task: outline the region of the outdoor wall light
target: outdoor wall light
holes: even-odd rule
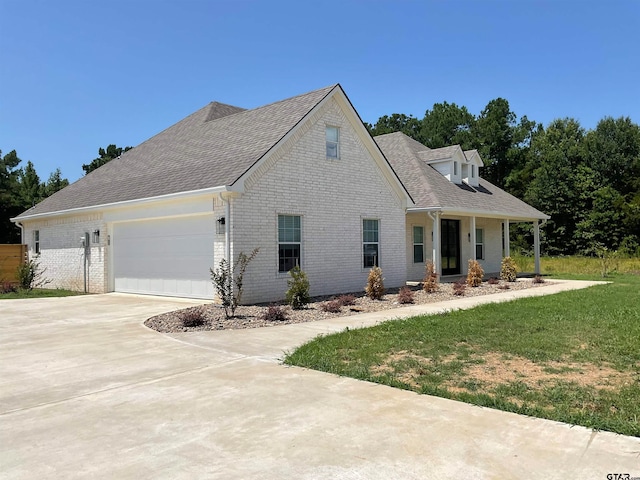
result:
[[[99,243],[100,241],[100,231],[101,230],[97,229],[93,231],[93,243]]]
[[[224,234],[225,232],[225,216],[218,218],[216,222],[216,233],[219,234]]]
[[[469,232],[468,234],[468,240],[470,243],[471,240],[471,236]]]

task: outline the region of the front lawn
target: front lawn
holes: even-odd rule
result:
[[[285,364],[296,365],[470,403],[640,437],[640,285],[640,274],[610,276],[613,283],[545,297],[523,299],[508,303],[484,305],[470,310],[387,322],[372,328],[351,330],[315,339],[285,357]]]
[[[22,289],[18,289],[16,292],[0,293],[0,300],[5,299],[20,299],[33,298],[56,297],[62,297],[79,295],[83,295],[83,293],[79,292],[61,289],[34,289],[30,290]]]

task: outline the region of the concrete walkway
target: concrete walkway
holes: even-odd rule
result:
[[[640,439],[521,416],[279,364],[281,353],[321,333],[372,324],[389,317],[453,308],[453,304],[431,305],[297,325],[251,330],[194,333],[166,336],[149,330],[140,323],[150,315],[198,303],[179,299],[110,294],[56,299],[0,301],[0,478],[168,478],[352,479],[497,478],[606,478],[607,473],[624,472],[640,477]],[[565,282],[530,290],[456,300],[454,306],[467,308],[476,304],[587,286],[584,282]]]

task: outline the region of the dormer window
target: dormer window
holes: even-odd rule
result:
[[[458,175],[458,162],[456,161],[454,161],[453,175],[456,176]]]
[[[471,167],[471,177],[474,178],[475,178],[475,165],[472,164]]]

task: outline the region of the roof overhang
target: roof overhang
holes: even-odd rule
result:
[[[443,215],[459,216],[491,218],[507,220],[516,222],[520,221],[527,222],[539,220],[549,220],[551,217],[542,213],[537,216],[528,216],[519,214],[481,210],[469,209],[448,209],[445,207],[415,207],[413,208],[408,208],[406,213],[420,213],[439,212]]]
[[[195,199],[199,197],[209,196],[221,194],[225,196],[231,196],[239,194],[243,192],[242,187],[230,186],[225,185],[204,189],[173,193],[164,195],[98,205],[61,210],[32,215],[22,215],[9,219],[15,223],[26,221],[61,216],[91,213],[97,211],[111,210],[131,207],[142,206],[153,203],[176,200],[184,200]]]

